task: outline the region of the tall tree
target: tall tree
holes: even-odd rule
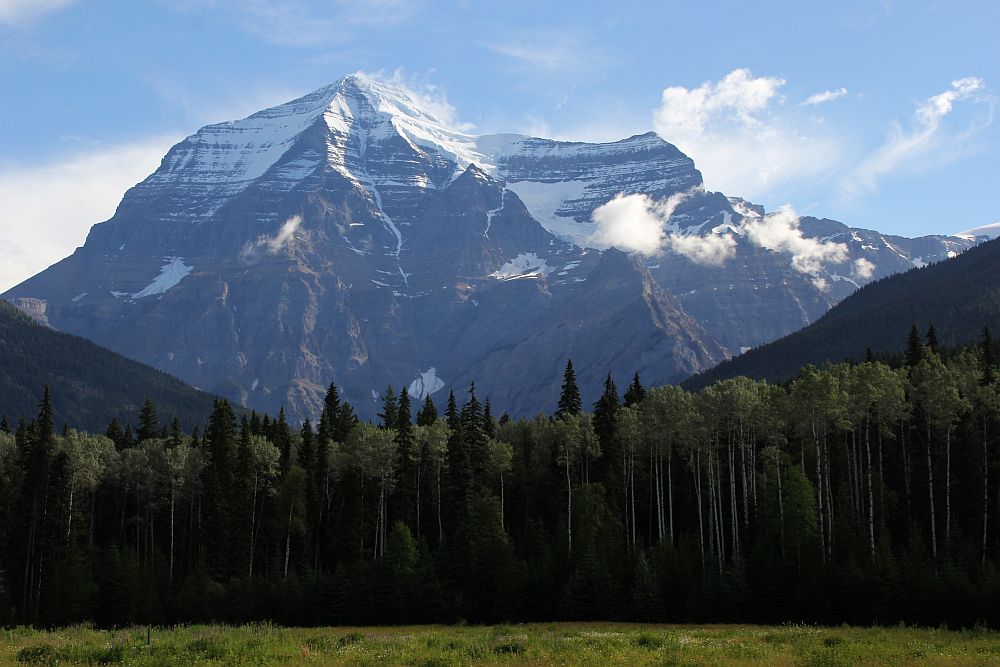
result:
[[[424,398],[423,404],[417,415],[416,422],[417,426],[428,426],[432,424],[437,420],[438,416],[437,410],[429,393]]]
[[[646,391],[641,383],[639,373],[636,372],[624,395],[624,403],[625,407],[631,407],[642,401],[645,397]]]
[[[582,409],[582,402],[572,362],[572,359],[568,359],[564,371],[562,388],[557,410],[556,417],[569,416],[574,416],[579,414]]]
[[[137,437],[139,442],[157,437],[160,429],[157,415],[152,402],[148,398],[144,402],[139,415],[139,428],[137,433]]]

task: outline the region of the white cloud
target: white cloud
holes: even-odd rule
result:
[[[356,71],[356,75],[372,79],[401,89],[421,108],[429,112],[446,125],[461,131],[470,131],[476,127],[472,124],[458,120],[456,108],[449,103],[443,90],[429,80],[429,76],[433,74],[433,69],[422,76],[407,73],[401,68],[397,68],[390,77],[381,70],[374,72]]]
[[[590,241],[594,246],[602,248],[613,247],[630,252],[635,252],[646,255],[655,255],[662,251],[665,240],[664,221],[656,209],[656,204],[648,196],[640,194],[625,195],[619,194],[611,200],[594,211],[592,217],[596,228],[591,237]]]
[[[876,267],[872,262],[865,258],[860,258],[854,261],[854,275],[859,278],[865,280],[870,279],[874,274]]]
[[[231,0],[168,0],[169,4],[179,11],[198,11],[211,10],[227,12],[244,31],[264,41],[284,46],[301,47],[321,47],[358,40],[357,27],[376,26],[382,29],[404,23],[417,14],[423,3],[419,0],[328,0],[322,4],[304,0],[243,0],[238,2]]]
[[[241,249],[240,258],[245,261],[253,261],[257,259],[264,253],[273,255],[277,254],[289,246],[302,222],[302,218],[299,214],[287,218],[278,231],[274,236],[261,235],[253,242],[249,242]]]
[[[718,82],[706,82],[693,89],[675,86],[663,90],[661,104],[654,114],[654,129],[664,138],[692,157],[703,173],[708,187],[751,198],[765,197],[774,193],[777,187],[793,180],[816,180],[829,174],[840,159],[841,143],[829,135],[807,136],[788,119],[776,113],[785,101],[779,92],[786,81],[776,77],[754,77],[748,69],[736,69]]]
[[[814,275],[820,272],[826,263],[842,263],[848,259],[847,248],[845,244],[804,237],[799,226],[799,216],[791,206],[787,205],[761,219],[753,219],[745,220],[743,227],[749,240],[757,245],[773,251],[791,254],[793,268],[802,273]]]
[[[595,210],[592,217],[596,227],[589,240],[589,244],[601,248],[615,247],[628,252],[634,252],[648,256],[653,256],[669,250],[687,257],[698,264],[719,265],[734,254],[736,242],[732,236],[711,234],[704,236],[667,233],[666,228],[677,206],[687,197],[687,193],[678,193],[659,203],[644,194],[619,195]]]
[[[993,97],[984,94],[984,81],[977,77],[966,77],[952,82],[950,89],[922,101],[914,112],[908,131],[898,121],[892,124],[889,136],[885,143],[863,160],[841,183],[841,196],[847,201],[876,190],[881,179],[894,173],[919,171],[944,164],[958,158],[973,147],[972,139],[984,128],[992,123],[994,103]],[[963,131],[957,132],[946,127],[943,121],[954,109],[957,102],[976,101],[987,103],[988,111],[973,118]]]
[[[518,35],[506,35],[500,40],[485,45],[491,50],[512,59],[527,70],[546,73],[570,73],[591,72],[607,64],[608,59],[600,49],[579,36],[560,31],[531,31]]]
[[[730,234],[687,235],[672,233],[667,236],[667,247],[674,252],[684,256],[696,263],[706,265],[721,266],[727,260],[735,255],[736,239]]]
[[[44,15],[72,4],[76,0],[0,0],[0,24],[6,24],[16,26],[20,26],[35,20]]]
[[[823,104],[843,97],[848,94],[848,90],[843,87],[836,90],[820,92],[812,95],[802,102],[800,104],[804,106],[810,106]]]
[[[85,240],[87,232],[93,224],[110,218],[125,191],[155,170],[166,151],[177,139],[171,136],[155,136],[131,143],[114,146],[101,146],[40,165],[13,164],[0,166],[0,200],[3,204],[3,214],[0,218],[0,246],[5,250],[0,256],[0,292],[12,287],[73,252]]]

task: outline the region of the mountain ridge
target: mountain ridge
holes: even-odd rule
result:
[[[558,141],[511,134],[475,136],[440,119],[404,89],[353,74],[303,97],[236,121],[206,126],[170,149],[157,171],[126,193],[114,217],[93,227],[85,245],[69,257],[5,293],[4,299],[35,299],[55,327],[81,335],[239,402],[273,412],[283,404],[294,417],[315,416],[327,386],[335,381],[363,415],[374,414],[386,384],[410,385],[434,371],[441,388],[476,380],[484,392],[496,394],[499,408],[524,413],[547,408],[565,358],[572,355],[581,377],[604,379],[610,359],[617,374],[645,370],[650,381],[663,382],[703,370],[728,356],[809,324],[866,281],[963,250],[976,241],[951,237],[893,238],[816,219],[796,219],[785,231],[815,244],[841,244],[840,265],[820,262],[805,272],[786,247],[764,247],[749,230],[773,219],[757,205],[706,191],[694,161],[653,132],[603,144]],[[618,196],[654,202],[681,197],[665,231],[682,241],[655,257],[616,264],[625,278],[596,271],[608,249],[594,246],[594,212]],[[633,318],[630,329],[599,317],[605,329],[587,328],[589,338],[539,335],[531,328],[581,326],[579,293],[591,294],[595,304]],[[707,263],[684,248],[721,241],[732,252],[722,264]],[[516,395],[518,365],[544,376],[536,392]],[[664,357],[656,361],[635,346],[637,331]],[[506,350],[515,350],[522,358],[493,363]],[[863,277],[851,273],[861,260],[872,265]]]

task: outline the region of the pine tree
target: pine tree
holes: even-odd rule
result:
[[[576,380],[575,373],[573,367],[572,360],[568,358],[564,373],[564,378],[560,397],[557,410],[555,414],[559,417],[566,415],[573,416],[578,415],[582,409],[582,402]]]
[[[238,467],[238,453],[235,415],[227,400],[216,400],[205,434],[206,466],[204,473],[204,532],[206,547],[205,554],[210,571],[219,578],[226,578],[236,565],[235,540],[231,539],[238,523],[233,520],[233,514],[238,508],[236,474]]]
[[[936,354],[940,354],[938,338],[935,327],[930,324],[926,335],[927,345],[927,349]]]
[[[641,402],[646,397],[646,391],[640,381],[639,373],[636,372],[631,383],[628,387],[624,395],[624,407],[631,407]]]
[[[460,427],[459,413],[453,390],[450,390],[445,415],[449,427],[454,432],[458,431]]]
[[[428,426],[434,423],[438,416],[437,410],[429,394],[426,396],[422,407],[418,413],[416,422],[418,426]]]
[[[905,354],[906,365],[911,368],[916,366],[925,357],[925,349],[920,337],[919,331],[917,329],[916,324],[912,324],[908,339]]]
[[[620,400],[615,382],[609,372],[605,380],[603,393],[594,404],[593,421],[595,431],[600,441],[603,451],[609,451],[615,430],[615,415],[620,406]]]
[[[171,424],[170,439],[170,446],[175,447],[181,444],[182,433],[179,419],[175,416]]]
[[[483,428],[486,435],[490,438],[495,437],[496,431],[496,422],[492,414],[492,412],[489,398],[487,398],[484,405],[483,424]]]
[[[324,407],[321,413],[318,431],[318,435],[321,441],[334,440],[333,433],[334,427],[338,420],[340,415],[340,399],[339,392],[335,384],[331,383],[326,394],[324,401]]]
[[[392,384],[386,388],[383,398],[383,411],[377,415],[381,421],[381,425],[386,428],[394,428],[397,423],[398,415],[397,399]]]
[[[339,417],[333,425],[332,432],[334,441],[342,443],[347,442],[349,435],[356,425],[358,420],[350,403],[343,401],[340,407],[339,413]]]
[[[397,461],[399,482],[398,489],[399,502],[403,521],[409,526],[416,528],[416,493],[419,459],[419,455],[414,449],[415,440],[411,415],[411,405],[408,390],[405,386],[400,392],[396,420],[394,426],[396,430],[395,442],[397,450]]]
[[[116,417],[113,417],[105,432],[106,437],[107,437],[114,442],[117,448],[121,449],[123,445],[124,433]]]
[[[292,442],[291,429],[287,423],[284,408],[280,407],[278,420],[273,425],[274,434],[272,440],[280,452],[279,467],[282,477],[288,472],[293,462]]]
[[[131,425],[126,425],[124,433],[122,437],[122,442],[121,449],[127,449],[135,446],[136,442]]]
[[[151,439],[156,438],[158,434],[159,428],[158,418],[154,406],[150,400],[146,398],[140,411],[139,418],[138,442]]]
[[[11,433],[10,428],[6,414],[4,414],[0,420],[0,432],[2,432],[9,435]]]
[[[980,347],[982,374],[981,383],[983,386],[992,384],[995,380],[995,364],[994,345],[989,328],[984,326]]]

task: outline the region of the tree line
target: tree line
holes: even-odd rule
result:
[[[586,407],[568,360],[560,400],[550,417],[498,418],[472,385],[460,399],[451,391],[441,412],[429,396],[415,406],[406,390],[386,389],[378,423],[362,422],[331,385],[319,420],[293,428],[283,414],[237,416],[226,400],[217,401],[208,424],[187,434],[176,420],[165,428],[148,400],[135,427],[113,421],[102,435],[57,428],[49,388],[33,421],[0,422],[0,624],[62,625],[87,620],[102,626],[209,621],[244,622],[263,619],[306,625],[577,619],[704,622],[941,623],[963,626],[1000,623],[1000,476],[997,471],[1000,393],[996,348],[988,332],[974,345],[942,351],[933,329],[923,336],[913,327],[904,358],[806,367],[785,387],[736,377],[692,393],[676,386],[645,388],[636,374],[622,395],[609,374],[600,397]]]

